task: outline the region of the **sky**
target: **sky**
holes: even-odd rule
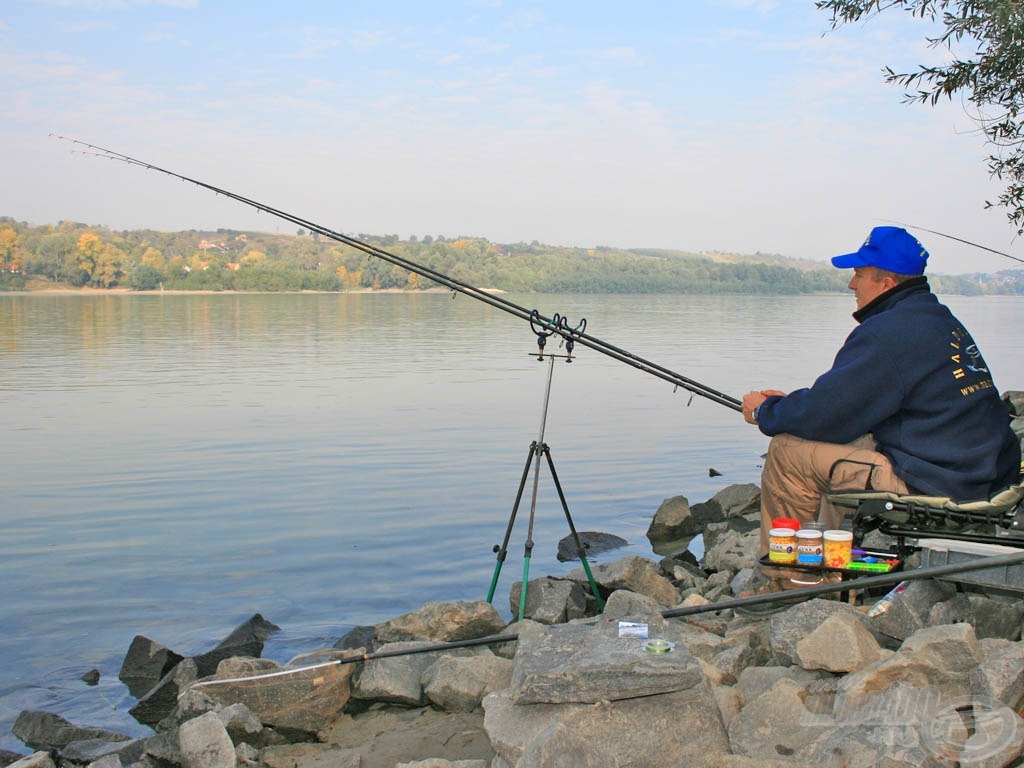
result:
[[[811,0],[560,1],[462,0],[401,1],[7,0],[0,7],[0,139],[5,150],[0,179],[0,215],[39,225],[69,220],[119,229],[240,229],[293,233],[295,225],[153,171],[78,153],[56,134],[114,150],[346,233],[483,237],[494,242],[779,254],[818,261],[857,249],[872,227],[896,222],[934,230],[1023,258],[1024,250],[1002,208],[984,209],[1003,189],[986,168],[990,151],[962,99],[931,106],[905,104],[902,89],[884,83],[883,67],[906,71],[947,60],[925,42],[934,27],[896,10],[835,31]],[[929,271],[950,274],[1016,268],[1019,262],[917,230],[931,257]]]

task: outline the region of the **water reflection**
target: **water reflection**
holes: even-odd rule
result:
[[[115,676],[133,635],[140,632],[184,654],[205,650],[257,610],[285,629],[266,649],[278,661],[334,639],[353,625],[378,622],[429,601],[484,598],[531,441],[537,437],[548,367],[532,359],[536,344],[527,324],[468,298],[448,295],[153,295],[141,296],[0,296],[0,400],[3,404],[0,565],[6,596],[0,607],[0,726],[5,732],[21,708],[50,708],[72,719],[131,731],[130,704]],[[730,411],[579,347],[575,363],[555,366],[546,435],[577,529],[607,531],[631,542],[607,556],[653,555],[643,534],[662,499],[680,494],[697,503],[733,483],[756,482],[767,441]],[[549,316],[586,317],[591,334],[735,397],[756,386],[801,387],[824,369],[852,326],[849,297],[518,296],[510,299]],[[1024,357],[1017,335],[1003,330],[1021,325],[1020,299],[957,299],[950,302],[971,328],[1003,389],[1024,385]],[[564,573],[575,565],[556,561],[556,544],[569,531],[546,472],[539,488],[532,575]],[[518,577],[526,528],[522,511],[494,603],[508,615],[507,591]],[[103,674],[99,689],[84,690],[77,676],[96,666]]]

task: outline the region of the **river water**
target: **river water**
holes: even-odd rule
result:
[[[134,701],[116,676],[133,636],[141,633],[185,655],[206,651],[256,611],[279,626],[263,654],[282,663],[299,653],[331,645],[346,631],[415,609],[427,601],[485,599],[531,443],[539,437],[548,375],[552,374],[544,434],[577,529],[607,531],[629,540],[629,546],[593,559],[654,555],[644,534],[661,500],[681,493],[694,504],[735,483],[757,483],[767,440],[732,411],[581,346],[571,364],[538,362],[529,324],[469,298],[434,293],[327,295],[0,295],[0,435],[0,662],[0,748],[25,751],[8,729],[23,709],[48,709],[78,723],[147,734],[127,713]],[[796,389],[826,368],[851,327],[852,297],[624,296],[508,296],[509,301],[575,322],[586,317],[588,333],[736,398],[753,388]],[[975,336],[1002,389],[1024,389],[1024,297],[946,297]],[[576,564],[556,561],[556,547],[569,530],[546,466],[541,468],[530,577],[565,573]],[[508,590],[522,576],[529,484],[493,602],[509,618]],[[94,667],[102,676],[95,687],[78,679]]]

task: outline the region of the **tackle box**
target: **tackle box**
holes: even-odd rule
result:
[[[921,550],[921,567],[936,566],[967,562],[990,556],[1003,555],[1022,552],[1020,548],[994,544],[933,538],[918,540],[917,544]],[[1024,593],[1024,564],[1014,564],[980,569],[939,577],[944,580],[984,586],[989,586]]]

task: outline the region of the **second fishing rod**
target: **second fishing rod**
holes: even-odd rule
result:
[[[551,335],[560,336],[570,349],[577,343],[659,378],[681,388],[738,412],[742,411],[742,404],[740,400],[598,338],[585,332],[586,320],[572,326],[565,317],[557,314],[549,318],[505,299],[387,250],[269,205],[243,196],[239,194],[109,149],[68,137],[54,135],[54,137],[85,149],[76,151],[105,159],[113,160],[151,170],[182,180],[244,204],[382,260],[530,322],[538,336],[538,341]]]

